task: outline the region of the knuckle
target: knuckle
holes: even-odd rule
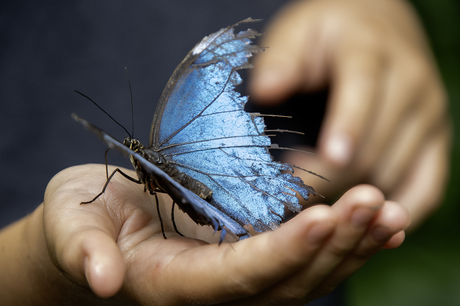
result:
[[[444,88],[442,88],[438,87],[437,91],[435,88],[434,92],[434,96],[430,99],[432,105],[433,105],[436,116],[440,118],[444,118],[448,116],[448,105],[447,100],[448,102],[447,94]]]
[[[430,111],[433,123],[435,125],[444,123],[448,117],[448,112],[447,107],[445,103],[431,103],[431,107]]]
[[[414,51],[408,51],[404,59],[404,67],[403,72],[408,83],[412,83],[414,87],[417,91],[426,87],[432,80],[433,70],[430,64],[425,57]]]
[[[328,246],[328,251],[335,256],[339,258],[343,258],[347,256],[354,247],[354,245],[350,244],[342,244],[340,245],[336,243],[338,242],[331,242]]]
[[[354,252],[350,258],[353,258],[354,261],[359,262],[365,262],[380,250],[381,246],[380,244],[374,244],[355,250]]]
[[[447,100],[447,96],[443,88],[434,84],[427,89],[426,98],[422,105],[422,113],[424,113],[425,122],[427,123],[426,126],[431,129],[433,126],[437,126],[443,124],[449,117],[448,105]]]
[[[374,24],[370,25],[369,24],[364,27],[360,28],[359,32],[357,33],[356,34],[356,38],[359,39],[360,43],[370,49],[377,50],[375,51],[380,51],[383,43],[386,40],[381,38],[383,37],[384,38],[384,31],[378,26]]]

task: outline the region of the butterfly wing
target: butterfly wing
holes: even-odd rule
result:
[[[126,155],[132,155],[150,175],[154,175],[157,180],[161,181],[162,186],[165,190],[184,211],[191,211],[195,213],[194,218],[199,220],[201,224],[207,224],[212,225],[215,230],[223,228],[227,229],[239,237],[244,237],[248,234],[246,229],[210,204],[179,184],[168,176],[167,174],[137,153],[136,153],[102,130],[74,114],[72,114],[72,118],[80,123],[87,129],[95,134],[106,143],[109,148],[114,148],[122,153]],[[221,242],[225,235],[225,230],[223,230],[221,236]]]
[[[307,199],[313,189],[303,183],[301,179],[292,175],[293,169],[289,164],[274,162],[268,150],[272,145],[269,137],[264,134],[265,125],[262,117],[243,111],[248,98],[235,91],[235,87],[243,81],[236,70],[251,67],[247,59],[260,49],[250,41],[258,35],[256,31],[250,29],[234,34],[234,27],[240,23],[255,21],[249,18],[239,23],[221,30],[206,37],[192,49],[173,73],[161,97],[153,120],[150,143],[151,148],[162,153],[183,172],[205,184],[214,192],[210,203],[243,226],[250,224],[258,231],[276,228],[283,219],[285,208],[298,212],[301,208],[296,193]]]

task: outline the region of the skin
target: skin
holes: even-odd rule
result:
[[[0,231],[0,296],[6,305],[119,305],[174,305],[223,303],[241,305],[300,305],[328,293],[362,266],[374,254],[383,248],[395,248],[402,244],[411,216],[417,226],[436,208],[441,199],[448,171],[447,159],[450,142],[450,125],[446,110],[445,93],[417,19],[407,3],[395,0],[312,0],[292,2],[275,18],[266,32],[264,45],[271,48],[257,58],[251,84],[252,97],[263,103],[280,103],[288,96],[298,91],[306,92],[329,86],[332,92],[315,157],[292,155],[287,157],[291,163],[318,173],[335,182],[329,185],[310,176],[304,180],[327,197],[364,181],[379,186],[360,185],[349,190],[333,206],[315,205],[305,210],[275,231],[261,234],[246,240],[217,245],[218,235],[212,235],[212,229],[195,225],[188,217],[176,211],[176,222],[181,232],[189,238],[180,237],[166,224],[168,240],[163,240],[152,196],[143,192],[141,187],[116,175],[104,195],[90,205],[77,204],[95,197],[105,182],[104,165],[85,165],[66,169],[55,176],[48,185],[44,202],[35,212]],[[163,220],[169,220],[171,200],[164,194],[159,199]],[[384,195],[400,204],[385,200]]]
[[[67,305],[119,305],[185,305],[195,303],[211,304],[224,303],[239,305],[258,305],[270,303],[292,305],[301,304],[330,292],[341,282],[355,272],[374,254],[383,248],[397,248],[404,240],[404,230],[411,223],[408,211],[397,203],[385,200],[382,193],[373,186],[365,185],[357,186],[346,193],[333,206],[319,205],[307,209],[275,231],[264,233],[242,241],[211,245],[206,240],[219,239],[210,227],[200,227],[178,210],[175,214],[179,229],[186,237],[180,237],[171,230],[171,223],[166,222],[167,240],[163,239],[152,195],[143,192],[142,187],[118,175],[111,181],[105,194],[92,204],[82,205],[77,204],[95,196],[105,182],[104,165],[81,165],[63,170],[51,180],[46,190],[44,203],[32,214],[0,232],[0,268],[2,272],[0,287],[2,299],[9,305],[61,305],[64,300]],[[170,220],[171,199],[164,194],[159,198],[163,220]],[[135,175],[134,171],[122,169],[126,174]],[[106,301],[100,298],[114,297]]]
[[[319,174],[331,180],[333,184],[300,172],[296,173],[320,193],[330,198],[359,183],[369,183],[381,189],[387,198],[398,202],[408,208],[413,220],[412,227],[416,227],[440,205],[443,196],[448,175],[451,137],[451,125],[447,110],[446,93],[419,22],[412,9],[406,2],[398,0],[313,0],[293,2],[277,15],[267,28],[260,46],[269,46],[266,52],[262,52],[256,57],[250,85],[251,97],[257,103],[268,105],[281,103],[289,96],[297,92],[309,92],[329,86],[330,95],[316,148],[305,148],[316,153],[312,155],[289,153],[284,157],[286,161]]]

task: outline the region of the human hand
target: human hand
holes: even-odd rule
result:
[[[153,198],[139,186],[118,175],[113,178],[104,194],[91,204],[82,205],[78,203],[90,199],[99,192],[106,180],[104,165],[84,165],[66,169],[58,174],[50,181],[45,194],[43,221],[47,249],[53,263],[67,278],[60,277],[52,286],[53,292],[69,303],[93,305],[100,305],[106,302],[92,295],[88,287],[99,297],[116,296],[108,301],[113,305],[128,303],[143,304],[182,305],[196,303],[213,304],[220,303],[258,305],[279,300],[289,304],[306,302],[327,293],[356,271],[375,253],[382,248],[396,248],[404,241],[404,230],[410,222],[408,212],[397,203],[385,201],[381,192],[372,186],[358,186],[348,192],[332,206],[319,205],[307,209],[275,231],[263,233],[235,243],[211,244],[195,238],[207,239],[214,231],[209,227],[199,227],[185,214],[176,212],[175,219],[179,229],[186,237],[181,237],[171,230],[171,222],[165,222],[167,240],[163,238]],[[160,207],[164,220],[168,220],[171,200],[167,195],[160,195]],[[136,175],[133,171],[122,169],[125,173]]]
[[[314,156],[289,152],[286,158],[288,162],[320,174],[334,182],[330,184],[320,179],[302,174],[305,182],[314,187],[319,193],[330,196],[363,182],[377,186],[390,199],[402,204],[409,209],[413,221],[412,225],[417,225],[441,203],[448,175],[451,127],[447,111],[446,95],[439,75],[420,25],[412,9],[406,2],[398,0],[380,1],[358,0],[318,0],[293,2],[272,21],[261,44],[268,47],[267,51],[259,54],[255,61],[250,89],[251,97],[257,103],[276,104],[296,92],[307,92],[330,86],[330,96]]]

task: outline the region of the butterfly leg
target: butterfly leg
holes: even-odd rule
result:
[[[171,219],[175,232],[181,236],[185,237],[184,236],[184,235],[179,232],[176,225],[174,216],[174,212],[175,204],[176,204],[173,200],[171,214]]]
[[[142,182],[140,180],[133,178],[130,176],[121,171],[119,168],[116,168],[112,173],[107,179],[106,182],[103,187],[101,192],[92,199],[93,200],[81,202],[80,204],[89,204],[93,202],[103,194],[104,194],[107,187],[110,181],[117,172],[119,173],[129,180],[138,184],[142,184]]]
[[[158,198],[157,193],[153,193],[153,194],[155,198],[157,211],[161,227],[163,237],[165,238],[163,239],[167,239],[166,235],[165,234],[164,226],[160,211],[159,205],[159,201]]]

